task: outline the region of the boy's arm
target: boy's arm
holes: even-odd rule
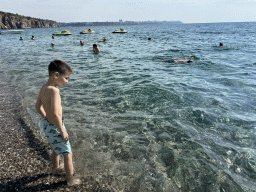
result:
[[[38,113],[44,118],[46,117],[46,114],[44,109],[42,105],[40,96],[39,94],[35,107]]]
[[[64,129],[62,123],[62,116],[61,99],[59,93],[59,91],[56,87],[54,90],[53,88],[53,93],[51,99],[51,110],[52,110],[55,121],[55,124],[58,129],[59,130],[64,141],[68,140],[68,134]]]

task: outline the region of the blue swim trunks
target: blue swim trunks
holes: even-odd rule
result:
[[[47,121],[47,119],[44,119],[43,122],[43,129],[52,149],[56,152],[57,155],[68,155],[71,151],[71,147],[69,141],[63,141],[62,137],[56,125],[52,124]],[[64,124],[63,122],[63,127],[66,132],[66,129]]]

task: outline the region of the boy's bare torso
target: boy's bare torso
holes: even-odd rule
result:
[[[57,120],[55,115],[53,114],[57,114],[62,120],[62,111],[61,102],[61,98],[59,94],[59,89],[53,86],[48,86],[50,85],[45,84],[41,89],[39,93],[39,97],[44,110],[46,115],[46,119],[47,119],[49,123],[56,125],[57,124],[56,120]]]

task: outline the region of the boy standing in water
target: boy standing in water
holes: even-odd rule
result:
[[[72,71],[71,67],[66,63],[60,60],[54,60],[49,64],[48,68],[49,74],[49,78],[47,82],[42,87],[40,91],[35,107],[38,113],[44,118],[43,123],[44,131],[47,138],[53,150],[52,156],[53,170],[55,172],[59,170],[59,161],[60,155],[64,155],[64,166],[66,173],[66,179],[68,185],[79,184],[80,180],[74,180],[73,176],[74,172],[73,169],[72,154],[70,145],[69,140],[69,136],[64,125],[62,115],[61,97],[60,96],[58,87],[63,87],[67,83],[69,78]]]

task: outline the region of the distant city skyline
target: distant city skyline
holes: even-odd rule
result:
[[[243,22],[256,21],[256,0],[196,0],[192,1],[186,0],[181,1],[175,0],[138,0],[140,1],[130,0],[123,1],[115,0],[73,0],[71,1],[65,0],[13,0],[2,0],[1,3],[0,11],[8,12],[37,18],[53,20],[59,22],[118,22],[119,20],[126,21],[180,21],[184,23],[201,23],[224,22]]]

